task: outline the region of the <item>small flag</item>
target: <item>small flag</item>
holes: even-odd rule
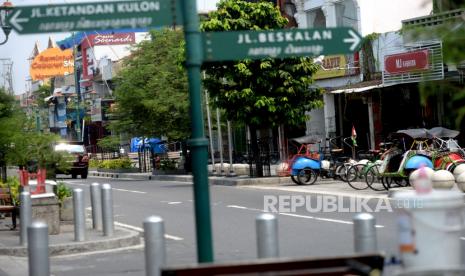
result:
[[[352,126],[351,137],[352,141],[354,146],[357,146],[356,137],[357,139],[357,134],[354,126]]]

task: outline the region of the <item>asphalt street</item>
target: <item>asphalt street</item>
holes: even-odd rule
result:
[[[161,216],[165,221],[167,240],[167,265],[184,265],[196,262],[196,250],[193,201],[193,185],[189,183],[148,181],[130,181],[97,178],[88,180],[74,179],[65,179],[74,188],[84,188],[85,196],[89,207],[89,187],[92,182],[111,183],[113,190],[115,220],[120,225],[126,225],[135,229],[141,229],[143,220],[151,215]],[[301,191],[286,191],[285,187],[265,187],[257,188],[243,187],[211,186],[210,190],[214,243],[214,255],[217,262],[248,260],[256,258],[256,246],[255,217],[263,211],[265,196],[311,196],[310,200],[316,200],[316,195]],[[351,223],[355,212],[309,212],[304,208],[299,208],[295,211],[278,213],[280,256],[287,257],[335,256],[353,253],[353,227]],[[144,275],[144,261],[143,246],[132,248],[112,251],[51,258],[51,268],[53,275]],[[395,213],[383,211],[371,213],[376,217],[379,249],[385,251],[388,256],[397,255],[397,240],[395,218]],[[371,199],[368,204],[373,210],[378,203],[378,199]],[[348,206],[352,199],[343,197],[344,205]],[[311,186],[306,188],[311,192]]]

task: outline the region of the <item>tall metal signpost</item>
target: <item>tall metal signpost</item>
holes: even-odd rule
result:
[[[213,262],[213,250],[207,163],[208,141],[204,135],[204,130],[201,99],[201,66],[203,62],[249,59],[260,59],[266,57],[280,58],[304,56],[312,56],[353,52],[359,49],[362,40],[360,35],[351,28],[342,28],[255,31],[200,33],[196,0],[135,0],[127,1],[31,6],[19,6],[7,17],[8,22],[18,34],[24,34],[130,28],[139,28],[169,26],[184,24],[187,56],[186,61],[189,83],[189,90],[192,124],[192,135],[189,141],[193,158],[194,196],[198,262]]]
[[[184,28],[187,54],[187,58],[186,62],[189,82],[190,104],[192,124],[192,136],[189,142],[193,156],[192,162],[194,177],[194,199],[196,222],[197,248],[198,262],[213,262],[213,251],[211,221],[208,179],[208,141],[204,135],[204,130],[201,100],[201,65],[203,60],[202,45],[202,39],[199,27],[199,18],[197,12],[196,0],[183,0],[182,7],[184,19]]]

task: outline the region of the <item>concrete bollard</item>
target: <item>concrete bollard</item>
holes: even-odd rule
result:
[[[360,213],[355,216],[353,220],[354,226],[354,249],[356,253],[372,253],[377,251],[377,246],[376,227],[375,229],[376,221],[372,214],[364,213]]]
[[[278,225],[276,216],[272,214],[264,213],[266,214],[260,214],[256,219],[256,224],[257,246],[257,252],[258,258],[275,258],[279,257],[278,229]]]
[[[165,233],[164,228],[164,223],[162,218],[157,216],[150,216],[144,220],[143,226],[144,228],[145,252],[145,260],[146,276],[159,276],[161,273],[161,267],[165,265],[166,257],[166,250],[164,236]]]
[[[104,237],[105,236],[112,236],[114,232],[114,227],[113,208],[112,189],[110,184],[103,184],[101,187],[102,214],[103,230]]]
[[[28,256],[29,272],[29,276],[50,276],[50,265],[49,252],[48,250],[49,244],[48,227],[46,223],[42,221],[33,221],[31,225],[27,227],[28,243]]]
[[[91,200],[92,216],[92,223],[93,229],[99,230],[102,229],[102,208],[100,190],[100,184],[98,183],[92,183],[90,187]]]
[[[86,237],[86,229],[85,231],[86,225],[85,214],[84,197],[83,190],[79,188],[73,190],[73,203],[74,225],[74,233],[75,241],[79,242],[84,241],[85,241]]]
[[[29,192],[23,191],[20,195],[20,203],[21,201],[20,210],[20,245],[24,247],[27,243],[27,227],[31,225],[32,219],[32,206],[30,194]]]

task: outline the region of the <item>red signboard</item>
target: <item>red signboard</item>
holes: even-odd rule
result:
[[[428,50],[421,50],[417,51],[403,53],[385,56],[384,63],[385,67],[385,71],[390,74],[394,74],[405,73],[416,71],[427,70],[429,69],[429,54]]]

